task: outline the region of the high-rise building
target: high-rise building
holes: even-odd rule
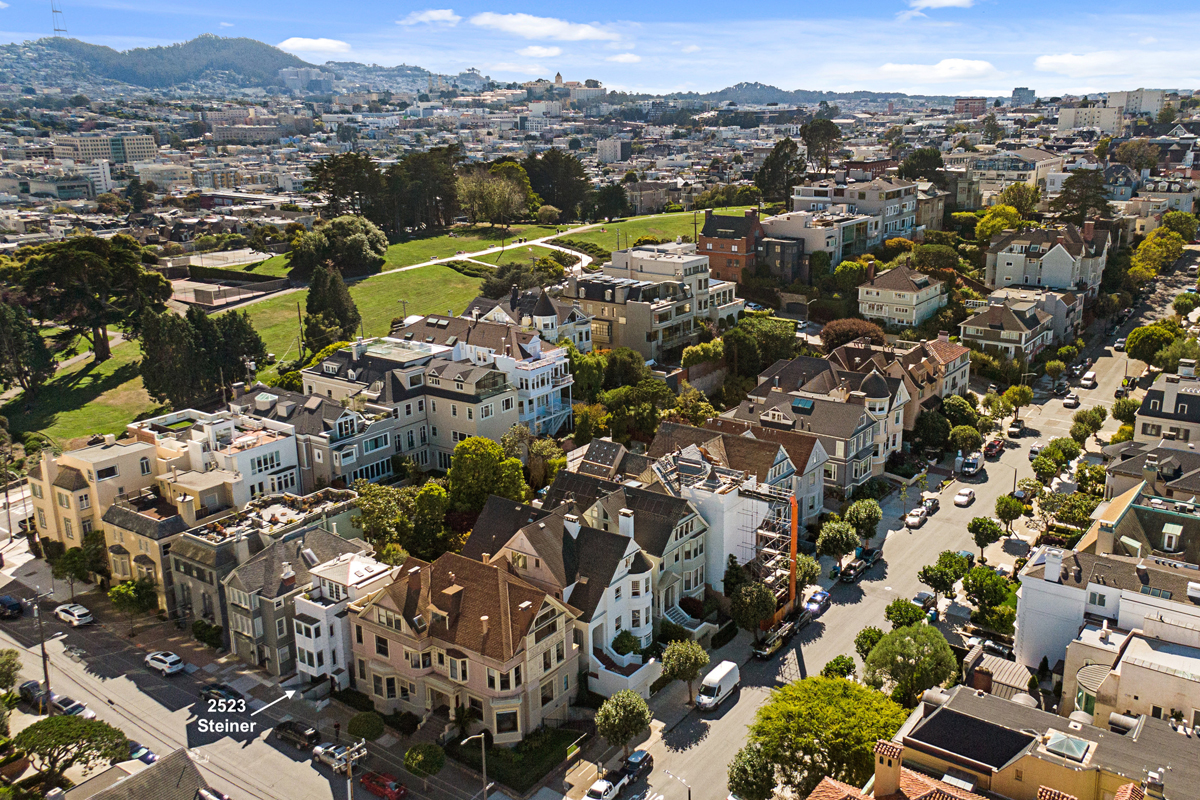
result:
[[[1036,94],[1035,90],[1025,87],[1017,87],[1013,89],[1011,101],[1013,107],[1031,106],[1036,100]]]

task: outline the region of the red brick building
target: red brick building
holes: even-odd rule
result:
[[[715,280],[723,280],[741,283],[742,270],[755,267],[759,245],[766,235],[759,220],[757,209],[745,210],[744,216],[714,215],[710,209],[706,209],[704,225],[699,235],[698,253],[709,257],[711,278]]]
[[[986,98],[978,97],[969,97],[955,99],[954,113],[959,114],[968,114],[973,117],[981,116],[986,112],[987,104]]]

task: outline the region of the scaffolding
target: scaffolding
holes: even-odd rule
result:
[[[743,493],[767,503],[767,513],[754,524],[745,526],[745,547],[751,551],[746,564],[755,578],[770,588],[776,599],[776,612],[769,625],[775,626],[795,608],[796,594],[797,522],[798,515],[797,502],[793,494],[780,487],[760,484],[755,489],[743,489]]]

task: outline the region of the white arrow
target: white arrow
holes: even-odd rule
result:
[[[290,699],[295,695],[295,690],[287,690],[284,695],[256,710],[251,713],[252,717],[281,701],[285,699]]]

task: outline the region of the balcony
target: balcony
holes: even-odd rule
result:
[[[556,377],[552,380],[552,386],[557,388],[558,387],[573,385],[574,381],[573,375],[569,374]]]

